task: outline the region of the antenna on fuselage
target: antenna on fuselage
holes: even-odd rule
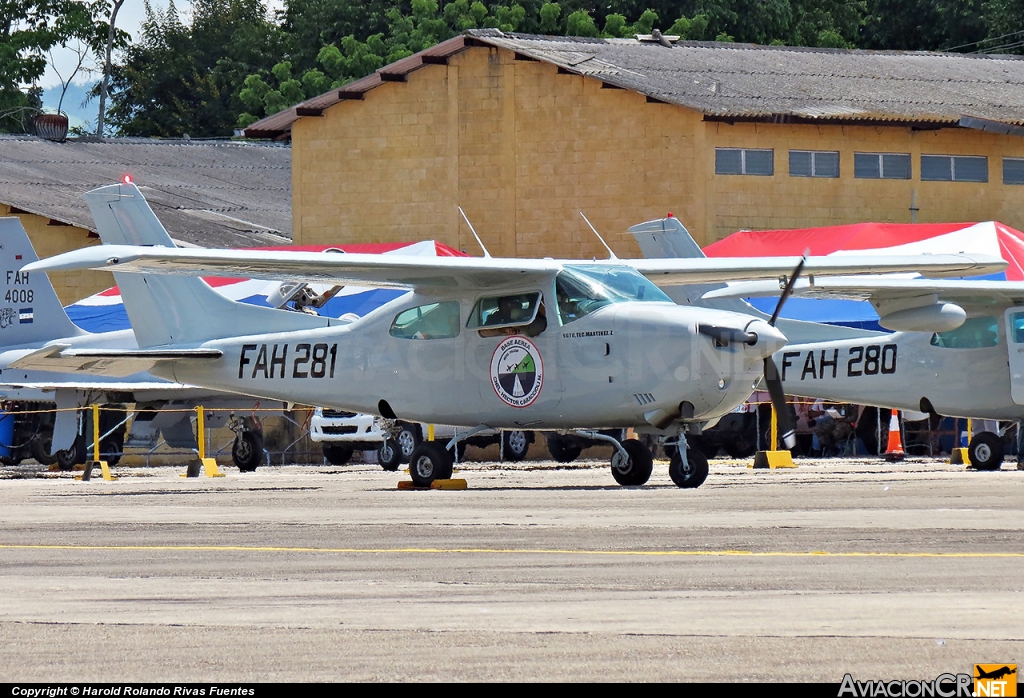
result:
[[[490,259],[491,256],[474,229],[468,218],[461,207],[460,205],[458,209],[463,218],[467,224],[471,232],[483,251],[485,257]]]
[[[609,259],[614,260],[618,259],[612,250],[587,218],[581,210],[579,212],[581,216],[609,253]]]

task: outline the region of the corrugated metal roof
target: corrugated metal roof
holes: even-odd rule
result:
[[[291,151],[287,146],[226,141],[173,141],[145,139],[70,140],[61,144],[26,136],[0,136],[0,202],[64,223],[95,231],[95,224],[81,194],[130,174],[172,237],[184,243],[207,247],[244,247],[287,244],[291,239]]]
[[[1020,57],[924,52],[873,51],[763,46],[710,42],[679,42],[670,47],[631,39],[599,39],[508,34],[492,29],[472,30],[430,50],[442,49],[436,55],[449,55],[463,48],[459,43],[505,48],[527,58],[548,62],[570,72],[593,77],[615,86],[633,90],[656,100],[693,109],[715,119],[754,119],[780,122],[793,121],[889,122],[956,125],[964,115],[1018,126],[1024,124],[1024,60]],[[304,113],[292,109],[259,121],[246,131],[251,135],[280,136]],[[421,60],[424,52],[377,71],[385,74]],[[334,93],[315,98],[319,109],[338,100]]]

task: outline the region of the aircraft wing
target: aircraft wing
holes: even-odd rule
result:
[[[181,275],[207,275],[415,289],[443,288],[488,289],[508,283],[521,283],[533,276],[541,280],[566,265],[629,265],[661,286],[747,279],[776,278],[790,274],[800,259],[795,257],[743,258],[574,260],[442,257],[426,258],[359,254],[325,255],[319,253],[246,250],[228,250],[102,245],[69,252],[27,265],[24,271],[61,271],[87,268],[113,271]],[[810,257],[806,262],[803,273],[819,275],[918,271],[931,276],[958,276],[996,273],[1006,268],[1006,261],[992,257],[960,254],[893,257],[863,256]]]
[[[210,349],[129,350],[74,348],[68,345],[50,344],[19,358],[10,364],[11,368],[50,371],[63,371],[112,376],[126,376],[149,370],[159,363],[187,359],[216,359],[222,356],[222,351]],[[104,389],[109,389],[109,384],[104,384]]]
[[[955,303],[964,307],[1005,307],[1024,305],[1024,282],[1012,281],[955,279],[943,280],[862,276],[858,277],[833,277],[798,280],[793,291],[794,296],[810,298],[828,298],[871,301],[875,305],[896,301],[935,296],[941,301]],[[745,298],[761,296],[778,296],[781,291],[777,282],[753,281],[733,284],[704,294],[703,298]]]

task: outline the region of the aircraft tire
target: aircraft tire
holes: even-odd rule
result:
[[[246,431],[237,435],[232,445],[232,459],[241,472],[254,472],[262,462],[264,441],[261,432],[253,431]]]
[[[752,439],[748,439],[743,436],[739,436],[724,442],[723,447],[728,455],[732,458],[739,459],[748,458],[754,455],[756,451],[756,445]]]
[[[687,457],[688,469],[684,469],[682,458],[677,454],[670,460],[669,469],[669,474],[673,482],[680,488],[697,488],[706,480],[709,471],[707,458],[697,449],[687,448]]]
[[[403,460],[402,451],[396,440],[388,437],[381,445],[377,451],[378,462],[385,471],[396,471],[399,467]]]
[[[353,454],[353,449],[334,444],[325,444],[321,447],[325,458],[330,464],[339,466],[347,464],[350,460]]]
[[[623,486],[639,486],[645,484],[650,478],[653,468],[653,459],[649,448],[637,439],[629,439],[622,442],[622,446],[628,455],[628,461],[623,465],[617,467],[616,462],[622,459],[617,449],[612,458],[612,474],[617,483]]]
[[[402,429],[395,438],[399,448],[401,462],[409,463],[413,451],[423,440],[421,427],[417,424],[406,423],[402,422]]]
[[[58,467],[63,471],[69,471],[73,469],[75,464],[81,464],[85,463],[85,443],[83,435],[78,435],[68,449],[59,451],[55,454]]]
[[[105,459],[110,467],[117,465],[123,455],[124,443],[124,435],[113,434],[106,439],[100,441],[100,446],[101,458]]]
[[[548,450],[551,456],[556,462],[563,463],[567,463],[575,461],[579,456],[582,450],[580,446],[570,441],[563,436],[558,434],[550,434],[546,436]]]
[[[52,430],[46,434],[40,433],[31,441],[30,448],[32,458],[42,465],[48,466],[57,462],[56,456],[50,453],[52,445]]]
[[[503,431],[501,435],[502,441],[502,452],[505,460],[512,462],[519,462],[526,458],[530,446],[531,440],[529,433],[521,430],[513,430],[511,431]]]
[[[991,432],[983,432],[974,436],[969,445],[968,453],[971,464],[976,470],[989,471],[1001,468],[1004,455],[1004,450],[1002,442],[998,435]]]
[[[429,487],[435,480],[450,479],[452,475],[453,464],[451,456],[441,443],[435,442],[422,442],[412,452],[409,471],[414,484],[419,487]]]

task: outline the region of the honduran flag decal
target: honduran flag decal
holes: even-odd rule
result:
[[[19,320],[20,324],[28,324],[33,323],[34,318],[33,309],[31,308],[20,308],[19,311]]]

